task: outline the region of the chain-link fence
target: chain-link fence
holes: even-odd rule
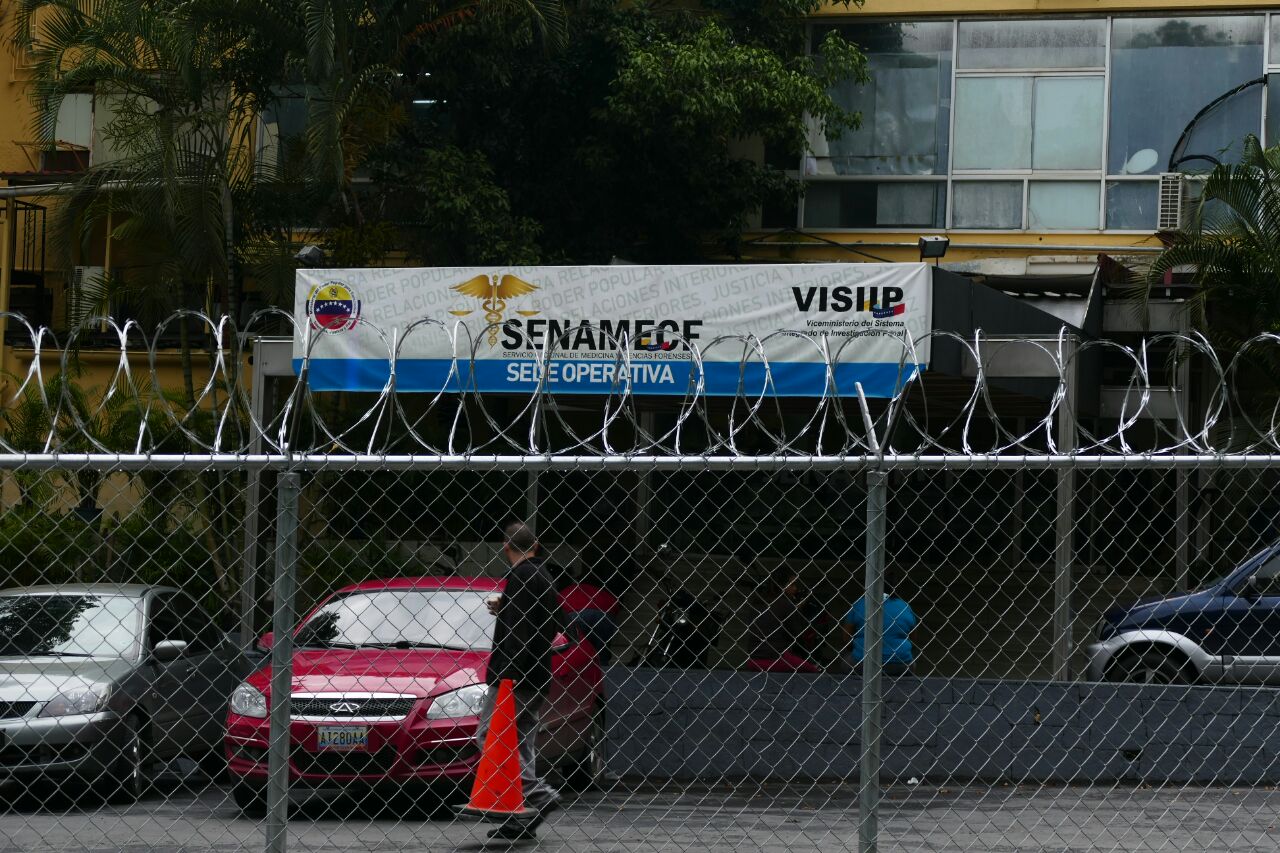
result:
[[[66,350],[56,372],[35,353],[8,410],[0,466],[0,786],[2,850],[443,850],[530,840],[562,850],[1274,850],[1280,750],[1280,551],[1274,547],[1280,492],[1271,391],[1191,337],[1177,343],[1196,357],[1200,392],[1176,395],[1153,386],[1139,350],[1118,413],[1067,393],[1074,354],[1028,343],[1062,370],[1045,388],[1021,387],[978,372],[962,389],[924,373],[893,400],[556,396],[314,394],[291,378],[279,379],[263,409],[241,336],[218,358],[188,364],[190,392],[161,388],[161,353],[126,343],[97,380]],[[986,364],[981,341],[964,342],[974,364]]]

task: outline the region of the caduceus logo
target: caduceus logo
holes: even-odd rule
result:
[[[488,340],[490,347],[496,346],[499,332],[499,327],[504,318],[507,300],[526,295],[538,290],[537,286],[509,274],[480,274],[460,284],[452,286],[451,289],[465,296],[481,299],[486,321],[489,325]],[[474,310],[450,310],[451,314],[461,317],[471,314]],[[516,310],[522,316],[534,316],[541,312],[534,310]]]

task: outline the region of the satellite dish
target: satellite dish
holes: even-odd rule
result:
[[[1129,159],[1122,170],[1122,174],[1144,174],[1154,167],[1159,159],[1159,154],[1155,149],[1145,148],[1134,153]]]

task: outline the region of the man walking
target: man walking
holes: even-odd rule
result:
[[[507,820],[489,833],[491,839],[512,841],[529,840],[536,837],[536,831],[550,813],[559,807],[559,794],[537,776],[537,738],[540,726],[540,711],[549,690],[551,679],[551,651],[557,629],[557,599],[551,578],[538,555],[539,546],[533,529],[524,522],[514,522],[505,527],[503,553],[511,568],[507,572],[504,593],[489,598],[488,608],[496,617],[494,639],[486,676],[488,691],[481,709],[477,736],[482,745],[493,713],[500,681],[510,679],[513,683],[517,734],[522,786],[526,804],[537,813],[531,819]]]

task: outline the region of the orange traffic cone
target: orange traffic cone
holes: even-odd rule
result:
[[[536,815],[536,811],[526,807],[523,794],[514,698],[511,680],[502,680],[500,684],[478,766],[470,800],[460,811],[471,815],[503,819]]]

